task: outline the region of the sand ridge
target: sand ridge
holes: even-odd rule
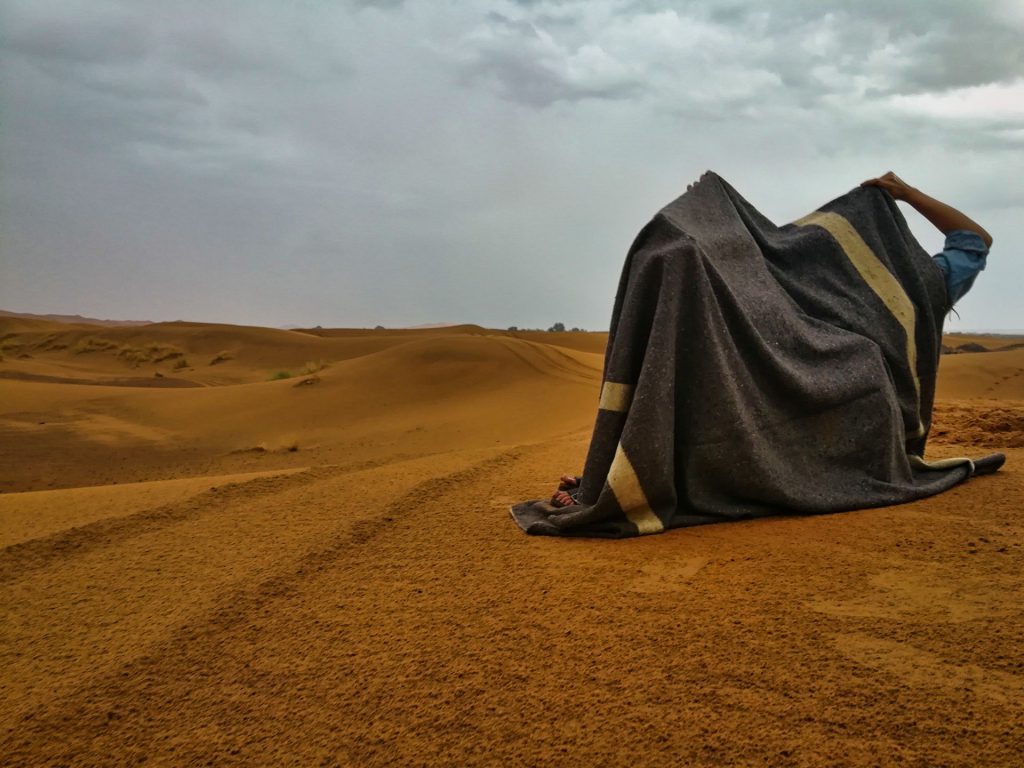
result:
[[[944,356],[929,456],[1007,451],[1005,470],[912,505],[817,517],[787,517],[692,529],[623,542],[524,537],[506,516],[509,503],[550,493],[554,474],[580,468],[600,385],[602,335],[491,331],[474,326],[406,331],[283,331],[183,323],[108,329],[10,326],[0,317],[1,370],[91,380],[91,384],[0,377],[0,583],[4,620],[0,625],[0,753],[8,765],[766,765],[1019,765],[1024,754],[1024,528],[1019,515],[1024,492],[1024,398],[1016,375],[1022,349]],[[157,374],[196,382],[191,388],[145,387],[110,381]],[[176,349],[190,364],[174,371],[175,357],[153,359]],[[150,360],[128,360],[124,348],[149,351]]]

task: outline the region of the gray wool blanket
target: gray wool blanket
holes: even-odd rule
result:
[[[857,188],[794,223],[776,227],[717,175],[708,172],[682,196],[661,210],[639,234],[627,255],[613,310],[595,426],[576,505],[559,509],[542,499],[512,506],[513,518],[526,533],[573,536],[628,537],[679,527],[787,513],[825,513],[906,502],[939,493],[979,472],[997,470],[1000,457],[924,462],[947,299],[943,276],[913,236],[892,198],[877,188]]]

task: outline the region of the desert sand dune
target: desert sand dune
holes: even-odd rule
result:
[[[51,323],[25,331],[17,332],[21,320],[0,318],[0,344],[5,357],[27,373],[87,377],[124,377],[125,373],[182,377],[185,370],[192,381],[210,384],[226,384],[265,380],[278,371],[298,373],[327,361],[358,357],[408,340],[365,332],[353,337],[326,339],[299,332],[274,329],[178,322],[131,327],[102,328]]]
[[[0,320],[0,583],[5,617],[0,624],[0,753],[8,765],[695,765],[1019,765],[1024,737],[1024,578],[1024,523],[1022,349],[943,356],[930,456],[1007,451],[1005,470],[916,504],[819,517],[787,517],[691,529],[630,541],[555,540],[524,537],[506,515],[509,503],[550,493],[558,473],[580,469],[599,392],[604,335],[493,331],[473,326],[397,331],[315,329],[294,331],[182,323],[95,329]],[[188,388],[134,386],[157,373],[198,384]],[[92,382],[29,380],[46,375]]]
[[[1024,344],[1024,337],[1005,334],[983,334],[961,333],[944,334],[943,341],[944,345],[953,349],[957,349],[965,345],[979,345],[990,351],[1006,350],[1012,348],[1021,348]]]
[[[365,353],[337,360],[310,374],[256,383],[190,388],[104,386],[94,375],[124,367],[124,362],[103,353],[80,355],[98,366],[86,381],[91,386],[4,378],[0,367],[0,393],[7,411],[0,418],[0,455],[11,468],[0,480],[0,489],[8,491],[172,478],[185,474],[247,471],[263,467],[270,453],[274,461],[289,466],[308,463],[313,450],[320,461],[376,460],[413,451],[432,452],[543,438],[587,427],[600,377],[600,357],[498,335],[457,335],[441,338],[425,333],[364,345]],[[249,379],[280,361],[279,337],[266,333],[269,343],[252,353],[259,360],[248,369]],[[335,354],[353,354],[353,345],[345,344]],[[180,348],[188,345],[179,335],[171,340]],[[293,334],[300,347],[308,342],[301,334]],[[65,350],[57,350],[49,356],[64,360]],[[15,360],[7,369],[25,368]]]
[[[549,333],[541,331],[518,331],[508,333],[515,337],[539,343],[563,347],[589,353],[604,355],[608,335],[604,333],[569,332],[559,333]]]
[[[236,484],[263,477],[288,475],[303,470],[294,469],[219,476],[205,476],[175,480],[133,483],[113,489],[109,486],[78,487],[56,491],[45,491],[14,494],[0,494],[0,518],[5,522],[0,532],[0,547],[4,548],[49,537],[75,529],[80,529],[102,520],[131,517],[146,510],[172,505],[207,491],[214,485]]]
[[[110,328],[7,317],[0,317],[0,349],[7,365],[0,373],[82,379],[84,384],[106,379],[116,383],[129,376],[174,377],[215,385],[262,381],[280,372],[291,374],[311,373],[324,364],[355,358],[418,340],[478,337],[518,339],[595,355],[603,355],[606,333],[563,333],[490,331],[471,324],[432,329],[324,329],[290,330],[181,322]]]
[[[142,320],[116,320],[93,318],[80,315],[44,314],[22,313],[0,310],[0,318],[17,318],[69,324],[113,327],[118,326],[133,326],[144,325],[152,321]]]
[[[943,356],[940,366],[941,375],[938,382],[937,395],[944,398],[992,398],[1024,400],[1024,348],[1017,348],[1006,351],[995,351],[980,353]]]
[[[41,317],[29,317],[13,315],[0,314],[0,337],[9,333],[30,333],[35,332],[39,333],[68,331],[73,330],[96,330],[95,326],[84,324],[66,323]]]
[[[372,332],[374,338],[396,338],[422,337],[427,334],[443,338],[449,338],[456,335],[475,335],[504,336],[591,353],[603,354],[607,340],[607,333],[571,331],[554,333],[543,331],[530,331],[524,330],[508,331],[485,329],[477,325],[465,324],[425,329],[379,329]],[[303,332],[326,338],[341,338],[364,337],[368,331],[360,329],[299,329]]]

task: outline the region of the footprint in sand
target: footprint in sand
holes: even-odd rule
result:
[[[816,600],[808,604],[811,609],[826,615],[876,619],[892,619],[925,618],[930,621],[954,624],[979,619],[1013,615],[1018,609],[1002,590],[994,590],[990,581],[983,579],[964,579],[962,575],[954,578],[935,568],[920,566],[892,568],[870,576],[862,593],[843,600]]]
[[[629,586],[630,590],[643,593],[659,593],[677,591],[685,588],[688,582],[710,561],[706,558],[702,557],[696,557],[677,562],[658,562],[646,565],[641,568],[641,574],[632,580]]]
[[[882,639],[859,633],[846,633],[835,636],[836,648],[844,655],[858,663],[895,676],[911,687],[938,688],[948,691],[967,691],[1003,704],[1021,700],[1024,695],[1024,677],[1003,671],[989,669],[973,664],[958,664],[947,662],[940,656],[897,641]]]
[[[994,588],[991,579],[967,578],[962,574],[954,575],[940,568],[920,565],[902,564],[871,576],[862,588],[862,594],[843,600],[817,600],[808,604],[812,610],[832,616],[867,620],[867,626],[874,626],[879,619],[897,622],[926,621],[930,623],[951,624],[1019,615],[1019,607],[1012,591]],[[1024,676],[984,668],[978,665],[950,663],[937,654],[925,651],[909,644],[854,631],[836,634],[834,640],[837,650],[855,662],[900,679],[905,686],[938,688],[952,692],[966,690],[998,702],[1019,701],[1024,693]]]

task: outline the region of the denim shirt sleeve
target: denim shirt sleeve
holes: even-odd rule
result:
[[[945,278],[950,307],[954,304],[970,290],[978,273],[985,268],[988,249],[980,236],[973,232],[965,230],[955,230],[947,233],[943,252],[932,257],[933,261],[942,272]]]

